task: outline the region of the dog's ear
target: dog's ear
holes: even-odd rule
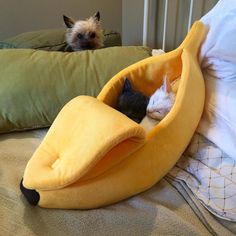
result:
[[[93,17],[98,21],[100,21],[100,12],[99,11],[95,13]]]
[[[73,19],[64,15],[63,16],[64,21],[65,25],[69,28],[72,28],[74,26],[75,22]]]

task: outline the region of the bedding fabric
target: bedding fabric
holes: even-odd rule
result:
[[[235,226],[224,221],[219,222],[197,202],[193,195],[179,183],[168,178],[161,181],[149,190],[125,201],[106,207],[87,211],[73,210],[44,209],[37,207],[30,206],[21,193],[19,187],[19,183],[23,173],[26,164],[46,133],[46,129],[38,130],[0,135],[0,230],[0,234],[5,236],[14,235],[23,236],[28,235],[32,236],[41,235],[47,236],[52,235],[64,236],[65,235],[107,235],[111,236],[126,235],[136,236],[151,235],[213,235],[234,235]],[[178,192],[182,192],[183,196]]]
[[[0,50],[0,133],[9,132],[16,130],[20,130],[31,129],[50,126],[56,116],[62,107],[71,99],[79,95],[84,95],[97,96],[100,91],[110,78],[124,68],[151,55],[151,50],[148,48],[130,46],[132,47],[112,47],[103,49],[69,53],[63,52],[51,52],[39,50],[27,49],[6,49]]]
[[[71,51],[71,50],[68,46],[65,40],[65,35],[66,29],[61,28],[63,29],[53,29],[33,31],[23,33],[7,39],[0,42],[0,48],[28,48],[40,50],[55,51]],[[104,32],[104,47],[121,46],[121,37],[119,33],[112,30],[105,29]]]
[[[189,146],[186,150],[181,159],[177,163],[174,168],[170,171],[169,175],[178,180],[183,181],[186,185],[206,208],[216,216],[223,219],[236,222],[236,161],[235,161],[229,157],[211,142],[201,135],[196,133],[193,138]]]
[[[209,31],[204,43],[203,43],[200,54],[200,58],[201,66],[206,85],[206,101],[203,116],[198,128],[198,131],[214,143],[232,158],[236,161],[236,108],[236,44],[236,0],[220,0],[210,12],[200,20],[208,27]]]

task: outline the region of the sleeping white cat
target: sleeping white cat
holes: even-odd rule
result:
[[[155,91],[155,93],[151,96],[147,107],[146,114],[147,114],[143,119],[140,124],[147,132],[149,131],[158,123],[164,118],[171,109],[175,101],[176,96],[172,89],[171,85],[166,75],[163,80],[163,85]]]

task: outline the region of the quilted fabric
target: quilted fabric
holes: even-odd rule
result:
[[[215,145],[201,135],[196,133],[193,138],[188,148],[183,155],[174,168],[170,171],[170,175],[184,182],[207,209],[217,216],[227,220],[236,221],[236,162]]]

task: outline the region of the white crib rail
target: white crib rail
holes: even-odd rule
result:
[[[190,0],[189,16],[188,23],[188,32],[190,30],[192,23],[193,8],[193,4],[194,0]]]
[[[148,34],[148,27],[149,11],[150,1],[148,0],[144,0],[144,10],[143,25],[143,46],[147,46]]]
[[[165,3],[164,16],[163,32],[162,45],[162,50],[165,51],[166,38],[167,24],[168,8],[168,0],[165,0]]]
[[[143,28],[143,45],[146,46],[148,45],[148,34],[149,16],[150,0],[144,0],[144,9]],[[168,15],[168,5],[169,1],[167,0],[165,0],[164,11],[163,31],[162,40],[162,50],[166,51],[165,50],[166,46],[166,40]],[[192,24],[193,14],[194,0],[189,0],[190,2],[189,13],[188,20],[188,24],[187,28],[189,32],[190,29]]]

